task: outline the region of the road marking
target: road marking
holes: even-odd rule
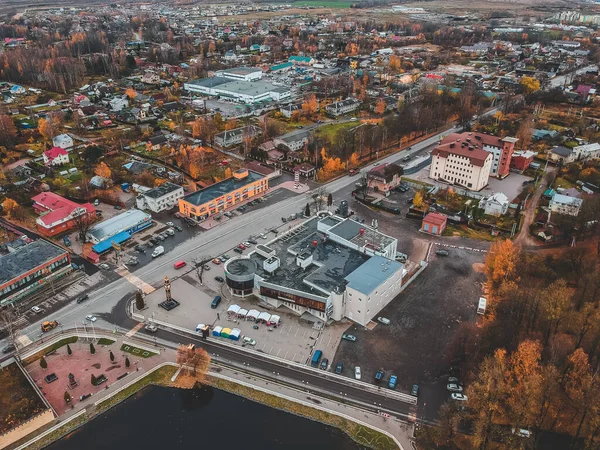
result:
[[[277,353],[276,357],[279,357],[280,351],[281,353],[281,347]]]
[[[31,344],[32,342],[32,341],[28,336],[25,335],[17,337],[17,339],[21,345],[19,346],[23,347],[27,347],[26,346]]]
[[[132,336],[144,326],[144,323],[140,323],[138,324],[126,333],[125,337],[130,337]]]
[[[286,353],[284,357],[284,359],[288,360],[287,359],[287,355],[288,356],[289,351],[290,350],[286,351]]]
[[[120,275],[147,295],[155,291],[153,287],[138,277],[131,273],[127,270],[122,268],[118,268],[114,271]]]

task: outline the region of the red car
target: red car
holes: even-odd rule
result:
[[[242,250],[245,250],[246,248],[246,246],[242,244],[240,244],[236,247]]]

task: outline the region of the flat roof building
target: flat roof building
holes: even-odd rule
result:
[[[291,96],[291,92],[290,88],[282,86],[276,86],[269,82],[257,80],[251,81],[237,80],[221,77],[212,77],[191,81],[184,84],[184,89],[189,92],[221,97],[230,98],[242,102],[250,103],[255,102],[272,100],[273,101],[281,101]]]
[[[218,77],[229,78],[227,79],[246,81],[253,81],[261,79],[263,74],[262,69],[249,67],[235,67],[237,68],[232,68],[218,71],[214,74]]]
[[[4,306],[15,302],[45,286],[51,281],[59,278],[72,271],[70,256],[68,252],[60,247],[43,239],[39,239],[0,257],[0,305]]]
[[[251,198],[264,195],[268,189],[268,179],[265,175],[246,169],[238,169],[231,177],[227,179],[191,193],[179,199],[179,212],[188,217],[198,220],[204,220],[210,216],[243,202]]]
[[[137,209],[131,209],[97,224],[88,231],[87,237],[90,242],[97,244],[117,235],[124,232],[131,235],[148,227],[152,224],[151,215]]]
[[[157,213],[164,210],[168,210],[174,207],[178,204],[178,200],[183,197],[184,193],[183,187],[170,182],[166,182],[161,185],[139,194],[136,199],[136,205],[138,209],[147,209],[153,212]]]

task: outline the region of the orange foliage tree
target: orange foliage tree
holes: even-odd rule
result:
[[[109,167],[104,162],[100,162],[94,169],[94,173],[99,176],[107,179],[111,179],[112,173]]]
[[[302,109],[303,113],[307,118],[311,118],[315,115],[318,110],[319,106],[319,102],[314,94],[309,94],[311,95],[306,96],[304,101],[302,104]]]
[[[384,99],[383,98],[379,98],[375,106],[374,112],[379,115],[383,115],[385,112],[386,108],[386,104]]]

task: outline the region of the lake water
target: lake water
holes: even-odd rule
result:
[[[340,430],[259,404],[223,391],[207,387],[191,390],[150,386],[47,448],[51,450],[133,449],[154,450],[194,449],[229,450],[304,450],[309,448],[335,450],[356,450],[363,449]]]

